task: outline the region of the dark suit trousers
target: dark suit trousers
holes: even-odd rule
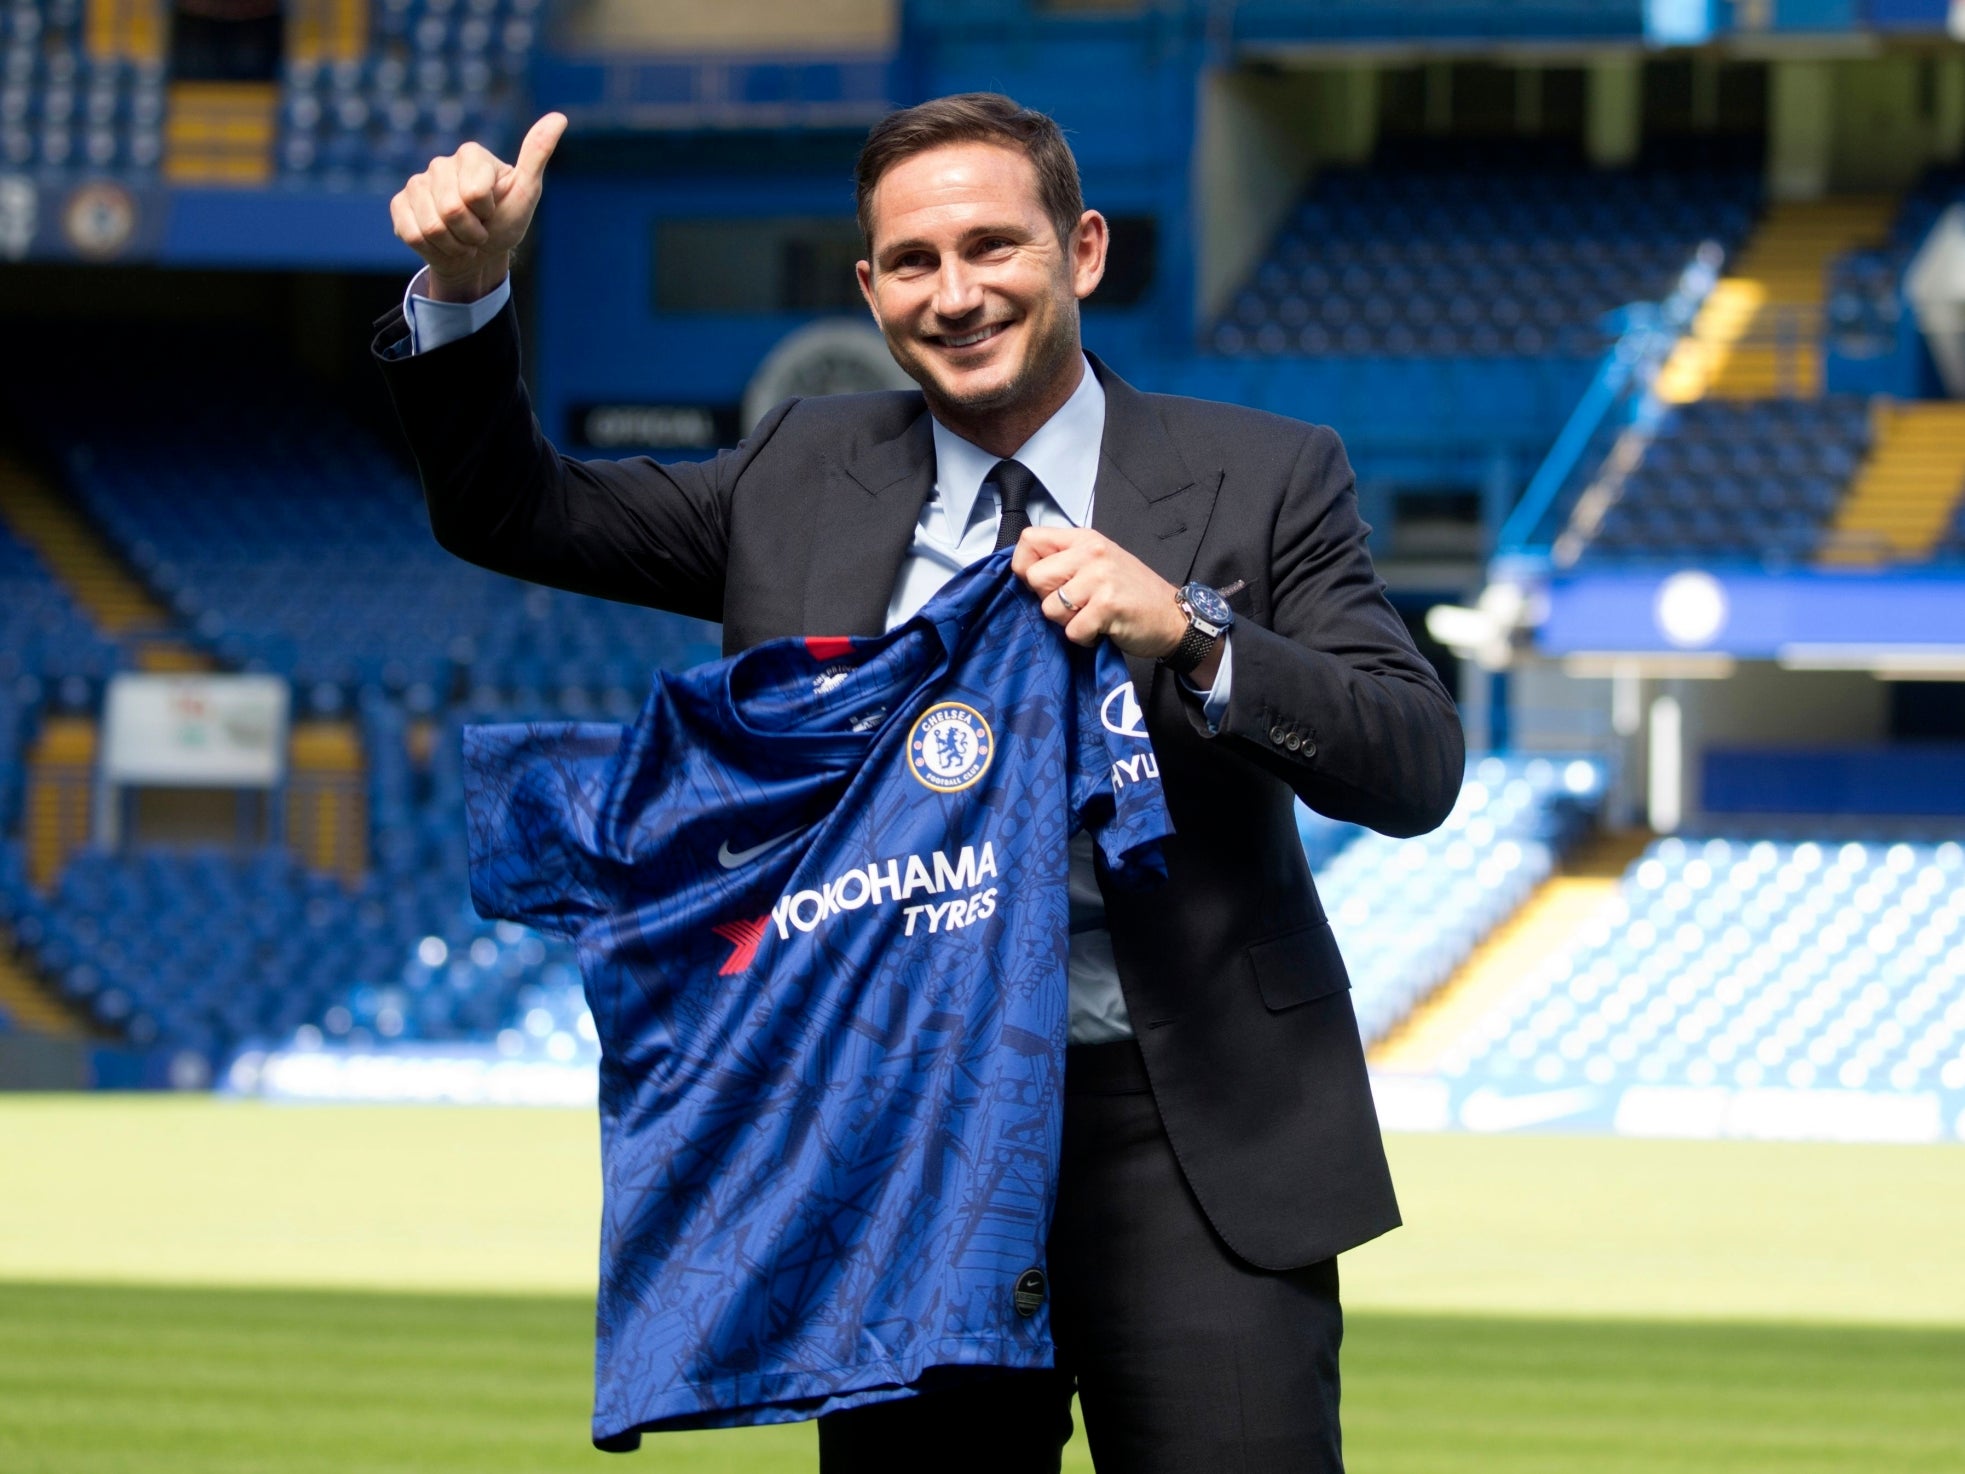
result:
[[[1069,1053],[1060,1194],[1047,1252],[1059,1370],[1048,1373],[946,1373],[919,1396],[833,1414],[820,1421],[821,1474],[1055,1474],[1071,1431],[1070,1398],[1075,1387],[1099,1474],[1341,1474],[1338,1353],[1343,1331],[1335,1260],[1280,1274],[1253,1269],[1232,1254],[1208,1224],[1184,1179],[1161,1124],[1135,1044],[1074,1047]]]

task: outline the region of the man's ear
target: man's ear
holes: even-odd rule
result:
[[[1068,247],[1074,295],[1081,300],[1091,295],[1103,278],[1110,241],[1108,222],[1099,211],[1087,209],[1081,216],[1071,236]]]
[[[870,261],[863,259],[856,263],[855,272],[858,285],[865,302],[878,324],[879,314],[875,301],[872,285],[873,268]]]

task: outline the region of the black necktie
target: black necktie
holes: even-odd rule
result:
[[[1027,508],[1032,492],[1043,490],[1041,484],[1029,469],[1013,458],[997,462],[990,476],[999,489],[1001,510],[995,548],[999,550],[1014,544],[1023,530],[1032,524]]]

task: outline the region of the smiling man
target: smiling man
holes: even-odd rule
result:
[[[1034,160],[996,140],[959,141],[916,153],[910,131],[897,126],[869,146],[861,164],[860,228],[870,256],[858,266],[858,282],[898,364],[923,387],[935,418],[971,442],[1009,456],[1065,403],[1085,372],[1079,342],[1077,305],[1102,279],[1108,242],[1106,223],[1096,211],[1083,211],[1072,176],[1033,179]]]
[[[519,577],[722,621],[729,652],[784,635],[874,634],[908,617],[956,571],[1013,540],[1015,570],[1073,642],[1109,639],[1128,657],[1134,701],[1107,701],[1108,721],[1150,732],[1177,834],[1165,847],[1169,884],[1145,897],[1106,884],[1088,844],[1073,847],[1065,1145],[1048,1256],[1057,1369],[997,1376],[948,1367],[919,1394],[822,1419],[821,1462],[827,1474],[907,1470],[1056,1471],[1076,1390],[1101,1474],[1339,1471],[1337,1254],[1398,1223],[1344,971],[1297,839],[1293,801],[1400,836],[1433,828],[1453,805],[1465,756],[1455,708],[1382,595],[1341,445],[1331,430],[1230,406],[1138,393],[1081,347],[1079,305],[1101,281],[1110,239],[1103,216],[1084,207],[1075,161],[1052,119],[986,93],[896,111],[872,129],[857,170],[861,289],[892,353],[921,391],[790,401],[770,411],[743,445],[698,465],[568,460],[547,443],[529,410],[507,278],[565,119],[542,118],[510,165],[471,144],[410,180],[391,205],[398,233],[427,263],[376,345],[420,468],[436,536],[457,555]]]

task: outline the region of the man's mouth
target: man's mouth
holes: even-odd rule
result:
[[[997,323],[962,334],[946,334],[934,336],[929,340],[944,348],[959,349],[976,346],[998,335],[1006,329],[1009,324]]]

